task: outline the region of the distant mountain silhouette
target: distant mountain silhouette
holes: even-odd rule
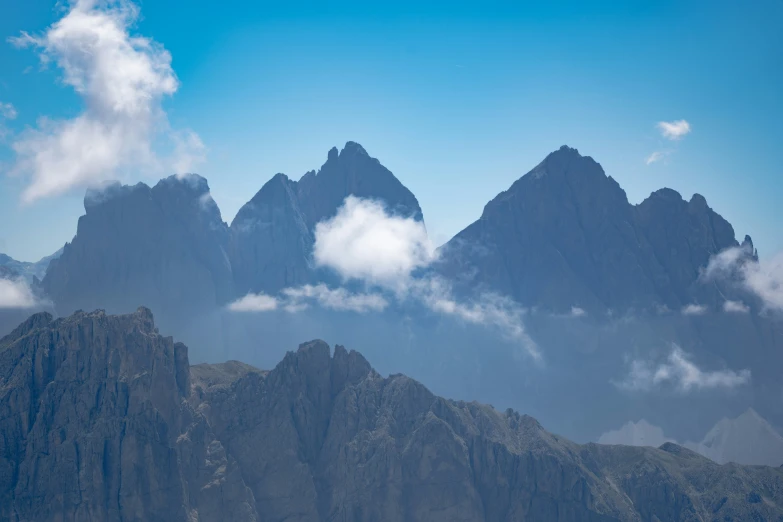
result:
[[[563,313],[577,307],[590,313],[624,312],[630,310],[654,310],[661,307],[677,310],[692,303],[713,304],[722,302],[718,291],[712,286],[698,282],[700,270],[706,266],[710,257],[726,248],[738,245],[731,225],[708,206],[704,198],[696,193],[689,202],[671,189],[660,189],[639,205],[630,204],[623,189],[591,158],[580,155],[576,149],[563,146],[487,204],[481,217],[457,235],[441,249],[442,259],[438,271],[468,288],[484,287],[510,295],[522,304]]]

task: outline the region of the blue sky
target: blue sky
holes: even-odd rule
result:
[[[265,3],[150,0],[140,3],[142,17],[131,32],[152,38],[169,50],[180,87],[162,102],[171,126],[196,131],[207,148],[207,161],[196,170],[207,178],[226,221],[277,171],[296,178],[324,163],[329,147],[356,140],[400,178],[419,198],[433,240],[443,242],[479,216],[485,203],[563,143],[594,157],[624,187],[632,203],[667,185],[689,198],[696,191],[734,225],[739,238],[749,232],[763,257],[783,249],[781,202],[783,187],[779,156],[783,127],[783,1],[617,2],[401,2]],[[83,188],[24,204],[20,202],[27,177],[6,175],[17,160],[10,146],[17,135],[40,118],[73,119],[83,108],[83,100],[64,82],[57,66],[42,71],[35,50],[12,47],[5,39],[25,31],[38,35],[65,13],[51,0],[4,1],[0,18],[0,102],[13,104],[17,117],[4,123],[8,130],[0,149],[4,170],[0,177],[0,250],[21,260],[35,260],[56,250],[73,236],[82,207]],[[655,124],[682,119],[689,121],[692,131],[677,142],[663,138]],[[153,184],[161,174],[138,171],[127,175]],[[658,150],[670,152],[664,159],[647,166],[645,159]]]

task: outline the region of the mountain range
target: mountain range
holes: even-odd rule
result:
[[[158,333],[151,312],[143,307],[130,315],[112,316],[100,311],[56,319],[46,313],[35,314],[0,341],[0,520],[27,521],[81,520],[210,521],[461,521],[465,522],[522,520],[585,521],[775,520],[783,518],[783,468],[719,465],[671,442],[655,448],[577,444],[546,431],[535,419],[509,409],[502,413],[487,405],[442,399],[405,375],[380,376],[359,353],[318,341],[304,343],[269,372],[236,361],[190,366],[186,346]]]
[[[55,315],[66,316],[78,310],[104,309],[109,313],[132,313],[139,305],[151,308],[161,329],[185,341],[195,362],[215,362],[232,358],[268,368],[303,338],[323,338],[361,347],[383,373],[407,373],[442,395],[458,399],[474,399],[531,413],[555,431],[584,443],[632,419],[644,418],[679,440],[699,440],[719,418],[735,416],[751,406],[774,426],[783,426],[779,370],[783,365],[783,322],[766,311],[757,296],[731,281],[702,277],[711,259],[728,249],[739,246],[749,262],[758,258],[750,236],[738,242],[733,227],[696,194],[687,200],[671,189],[658,190],[639,204],[630,204],[623,189],[592,159],[569,147],[561,147],[486,205],[481,217],[440,248],[432,263],[422,269],[422,281],[446,281],[465,316],[495,313],[495,324],[510,325],[510,315],[496,303],[514,303],[514,326],[539,347],[543,362],[533,362],[520,347],[519,338],[440,314],[411,302],[394,302],[381,312],[361,313],[312,308],[295,312],[278,308],[255,316],[232,313],[226,305],[251,293],[272,296],[292,287],[323,284],[334,290],[345,283],[338,274],[313,262],[316,225],[335,216],[348,195],[381,202],[389,214],[423,223],[424,214],[412,192],[357,143],[348,142],[342,150],[331,149],[323,166],[295,181],[280,173],[264,184],[229,224],[225,223],[204,179],[194,174],[163,179],[156,186],[111,184],[88,192],[75,237],[50,264],[38,288],[54,303]],[[659,367],[728,379],[683,389],[676,372],[666,381],[629,382]],[[21,318],[0,323],[6,334]]]

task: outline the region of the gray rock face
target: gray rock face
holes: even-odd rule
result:
[[[256,520],[252,495],[243,484],[237,466],[210,432],[207,422],[188,405],[190,378],[186,346],[157,334],[149,309],[139,309],[135,314],[116,317],[100,312],[80,314],[54,321],[49,314],[36,314],[0,342],[0,520],[25,521],[66,520]]]
[[[373,158],[358,143],[348,142],[342,150],[330,149],[326,162],[318,172],[310,171],[297,182],[289,179],[283,174],[276,175],[240,210],[231,225],[231,258],[237,293],[244,296],[248,291],[274,293],[286,287],[312,282],[320,278],[313,271],[312,252],[315,225],[319,222],[333,217],[348,195],[382,201],[390,212],[423,220],[422,212],[415,197],[392,173]]]
[[[696,281],[711,256],[726,248],[738,245],[731,225],[709,207],[703,197],[697,194],[687,203],[674,190],[662,189],[637,206],[631,205],[622,189],[592,158],[581,156],[578,151],[564,146],[551,154],[540,164],[487,204],[480,219],[461,232],[444,247],[441,272],[470,286],[482,285],[511,295],[522,304],[565,313],[573,306],[592,312],[647,310],[662,306],[675,310],[694,302],[717,303],[718,291]]]
[[[679,446],[667,443],[659,449],[575,444],[547,432],[533,419],[509,410],[503,413],[476,403],[455,402],[435,396],[419,383],[400,375],[381,378],[361,355],[337,346],[332,357],[329,346],[319,340],[302,345],[269,373],[236,362],[188,367],[186,347],[158,334],[148,309],[130,315],[114,317],[99,311],[54,321],[46,314],[35,315],[0,342],[0,520],[25,521],[72,520],[263,521],[507,521],[511,520],[602,521],[775,520],[783,516],[783,469],[716,464]]]
[[[230,233],[210,195],[207,181],[195,174],[181,179],[172,176],[161,181],[152,188],[140,183],[132,187],[114,184],[100,191],[90,191],[85,198],[86,214],[79,219],[77,234],[71,243],[67,244],[60,258],[52,261],[42,284],[45,291],[54,302],[58,313],[69,314],[78,309],[105,309],[112,313],[128,313],[143,305],[150,307],[164,326],[174,331],[194,318],[227,302],[233,297],[233,278],[227,252]]]

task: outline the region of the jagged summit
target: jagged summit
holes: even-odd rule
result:
[[[115,316],[96,311],[55,320],[40,313],[25,324],[23,333],[0,342],[0,520],[128,520],[257,522],[261,520],[332,520],[408,522],[503,522],[509,520],[616,521],[713,519],[776,520],[783,515],[782,470],[768,467],[720,466],[679,446],[666,443],[660,449],[576,444],[545,431],[535,419],[509,410],[503,414],[486,405],[443,399],[412,379],[399,375],[382,378],[359,353],[318,341],[301,344],[268,373],[238,362],[189,367],[187,347],[157,333],[149,310],[141,308],[129,315]]]

